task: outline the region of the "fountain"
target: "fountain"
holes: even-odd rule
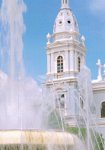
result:
[[[61,132],[57,130],[48,130],[48,120],[49,115],[55,108],[54,103],[53,105],[53,100],[49,102],[49,99],[51,99],[53,94],[46,94],[46,90],[43,92],[41,88],[39,87],[34,79],[26,77],[25,72],[23,60],[23,43],[22,39],[24,31],[25,31],[25,27],[23,19],[23,14],[26,10],[26,6],[23,0],[12,0],[14,1],[6,0],[2,0],[0,12],[0,35],[1,45],[0,49],[1,53],[0,57],[1,63],[0,61],[1,66],[0,77],[0,116],[0,150],[5,150],[34,149],[38,150],[41,149],[73,149],[76,144],[77,138],[73,135],[66,132]],[[77,148],[74,149],[77,150]]]
[[[0,50],[0,61],[1,66],[0,77],[0,132],[0,150],[28,150],[53,149],[80,150],[80,149],[84,150],[86,149],[83,145],[80,139],[76,136],[65,131],[65,125],[63,124],[63,120],[61,116],[59,116],[55,110],[54,93],[47,93],[46,89],[43,89],[38,86],[35,80],[30,77],[25,77],[25,72],[23,60],[23,43],[22,39],[25,28],[23,17],[23,14],[26,10],[26,6],[23,0],[2,0],[2,3],[0,11],[0,39],[1,43]],[[89,117],[87,117],[89,112],[87,112],[84,119],[84,115],[81,116],[85,123],[87,131],[87,139],[88,150],[90,150],[90,144],[89,137],[90,139],[89,128],[89,124],[88,120],[84,120]],[[49,117],[51,117],[52,112],[56,119],[57,126],[51,128],[49,121]],[[80,128],[80,122],[77,121],[79,130]],[[80,92],[82,94],[81,89],[82,85],[79,86]],[[81,113],[80,107],[81,106],[77,106],[79,111]],[[86,98],[83,98],[83,101],[86,100]],[[76,92],[78,96],[79,92]],[[77,99],[77,105],[79,104]],[[81,81],[78,82],[81,83]],[[88,97],[88,95],[85,96]],[[48,100],[51,99],[51,101]],[[86,92],[87,95],[87,91]]]
[[[19,130],[15,131],[14,130],[12,131],[1,131],[0,134],[0,148],[1,148],[5,145],[6,148],[11,149],[20,149],[21,145],[23,146],[23,149],[31,148],[35,149],[39,148],[37,149],[47,149],[48,145],[49,146],[53,148],[57,148],[56,149],[61,147],[64,148],[65,146],[65,145],[70,148],[69,149],[73,148],[74,142],[75,142],[72,135],[71,134],[58,132],[52,131],[48,132],[50,131],[41,131],[35,130],[37,131],[33,130],[29,131],[30,130],[26,131],[17,131]]]
[[[81,135],[81,130],[82,128],[86,129],[86,139],[85,139],[87,147],[88,150],[104,150],[104,143],[98,128],[96,121],[96,114],[95,116],[96,111],[96,107],[94,102],[93,99],[92,85],[91,80],[91,72],[88,67],[84,66],[83,66],[79,74],[78,79],[78,90],[79,88],[78,94],[80,98],[79,97],[79,102],[77,98],[76,100],[76,104],[79,111],[78,114],[79,114],[79,118],[77,118],[77,122]],[[83,137],[82,139],[84,140]]]
[[[0,71],[1,75],[0,84],[1,82],[0,91],[0,96],[1,102],[0,109],[2,113],[0,115],[0,129],[26,129],[41,128],[42,124],[43,117],[46,113],[47,109],[46,105],[47,101],[43,101],[41,88],[37,85],[36,81],[29,77],[29,78],[25,76],[25,72],[23,60],[23,46],[22,37],[25,30],[25,27],[23,19],[23,14],[26,10],[26,7],[23,1],[24,0],[15,0],[11,1],[7,0],[2,0],[0,21],[1,25],[1,38],[0,36],[1,42],[1,73]],[[38,121],[34,121],[33,118],[36,120]]]

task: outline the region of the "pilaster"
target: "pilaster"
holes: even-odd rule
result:
[[[74,51],[72,49],[70,52],[70,71],[73,72],[74,70]]]

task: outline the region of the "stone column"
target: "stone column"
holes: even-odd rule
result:
[[[70,52],[70,71],[74,71],[74,51],[72,49]]]
[[[54,53],[51,53],[51,73],[54,73],[54,64],[55,66],[54,59]]]

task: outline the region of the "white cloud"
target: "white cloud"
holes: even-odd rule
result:
[[[93,11],[95,13],[105,13],[105,0],[90,0],[90,7],[91,11]]]

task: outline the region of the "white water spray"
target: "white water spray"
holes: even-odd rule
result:
[[[23,1],[24,0],[11,0],[13,1],[8,0],[4,0],[2,1],[1,10],[1,16],[0,16],[2,28],[1,31],[1,37],[3,42],[2,43],[2,53],[3,55],[8,54],[6,55],[8,58],[8,62],[6,63],[10,63],[5,67],[9,67],[8,73],[9,71],[9,77],[12,79],[16,78],[14,77],[19,77],[23,76],[24,72],[23,57],[23,39],[22,41],[23,34],[25,30],[25,27],[23,19],[23,14],[26,10],[26,7]],[[7,59],[5,58],[4,58],[5,60]],[[4,64],[4,61],[3,62]]]
[[[27,78],[25,75],[25,72],[23,60],[23,34],[25,31],[25,26],[23,18],[23,15],[26,10],[26,6],[23,1],[24,0],[2,0],[1,8],[0,13],[0,28],[1,26],[0,32],[1,48],[0,46],[1,67],[2,71],[0,73],[1,78],[0,79],[1,86],[0,87],[0,129],[28,129],[41,128],[45,128],[43,121],[47,120],[44,117],[48,115],[47,113],[49,105],[47,101],[48,99],[44,95],[45,100],[43,100],[42,91],[40,87],[37,84],[35,80],[31,78]]]

